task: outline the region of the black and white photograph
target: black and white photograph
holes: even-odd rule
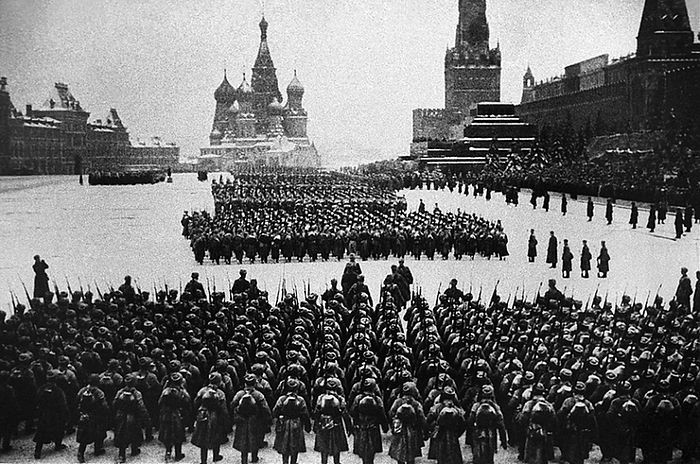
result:
[[[469,464],[700,464],[700,0],[0,0],[0,463]]]

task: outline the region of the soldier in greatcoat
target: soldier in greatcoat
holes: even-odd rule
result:
[[[276,403],[272,413],[276,421],[275,433],[276,432],[273,448],[282,456],[282,464],[297,464],[298,454],[306,451],[304,431],[310,432],[311,424],[306,401],[298,393],[300,386],[300,381],[290,377],[286,382],[286,388],[287,392],[280,396]]]
[[[39,388],[37,395],[37,408],[38,412],[36,433],[34,437],[35,447],[34,455],[35,459],[41,459],[43,445],[49,443],[54,443],[56,452],[66,449],[66,445],[62,443],[64,436],[69,411],[67,405],[66,396],[57,383],[61,374],[58,370],[50,370],[47,374],[46,383]]]
[[[104,444],[109,415],[109,409],[104,392],[99,387],[100,380],[98,374],[91,374],[88,380],[88,385],[82,388],[78,393],[78,409],[79,415],[77,427],[76,440],[79,444],[77,459],[79,463],[85,463],[85,453],[86,449],[89,444],[94,444],[94,452],[95,456],[99,456],[105,453]]]
[[[181,461],[185,456],[182,451],[182,445],[185,441],[185,431],[191,412],[191,400],[190,396],[185,388],[185,380],[181,373],[177,372],[173,372],[166,378],[165,387],[162,392],[158,401],[159,411],[159,433],[158,438],[164,445],[166,449],[165,460],[167,461],[171,460],[173,447],[175,451],[174,461]]]
[[[463,458],[459,439],[466,429],[466,420],[464,410],[456,404],[457,397],[453,387],[445,387],[438,403],[433,406],[428,415],[427,420],[432,432],[429,449],[428,459],[436,459],[438,464],[463,464]]]
[[[12,449],[11,443],[11,439],[16,430],[18,418],[18,406],[14,388],[9,383],[10,373],[6,370],[0,370],[0,447],[0,451],[7,452]]]
[[[359,456],[362,460],[363,464],[372,464],[376,453],[382,453],[382,441],[380,429],[387,433],[388,429],[388,424],[382,400],[378,395],[365,391],[359,394],[355,399],[350,411],[354,424],[354,440],[353,453]]]
[[[267,402],[262,392],[257,389],[258,379],[254,374],[247,374],[244,379],[245,387],[236,394],[230,404],[230,409],[235,427],[235,433],[233,443],[233,447],[241,452],[241,464],[247,464],[249,453],[251,456],[250,462],[254,463],[258,462],[258,451],[263,441],[265,434],[272,422],[272,416]]]
[[[208,450],[213,450],[213,461],[217,462],[223,459],[219,451],[226,438],[227,420],[228,414],[225,393],[221,390],[222,382],[221,373],[214,372],[209,375],[209,383],[200,389],[194,401],[195,415],[195,428],[191,440],[192,444],[200,448],[201,464],[206,464],[207,460]]]
[[[471,440],[472,452],[475,464],[493,464],[494,460],[494,454],[498,451],[497,434],[500,434],[502,448],[507,449],[507,439],[503,416],[500,408],[496,401],[493,387],[487,384],[482,387],[479,393],[479,398],[472,407],[468,420],[468,431],[471,435]]]
[[[119,454],[118,456],[119,462],[126,462],[126,449],[131,446],[131,455],[135,456],[141,453],[140,447],[144,439],[144,434],[142,430],[151,428],[150,418],[147,411],[141,394],[136,387],[137,380],[133,374],[127,374],[125,381],[126,385],[116,394],[113,406],[115,415],[114,424],[114,443],[118,450]]]
[[[414,382],[406,382],[401,387],[401,395],[393,403],[389,411],[389,419],[391,423],[392,438],[388,454],[400,464],[413,464],[416,457],[421,457],[421,452],[427,433],[427,423],[422,405],[419,401],[420,395]]]
[[[347,410],[345,399],[338,390],[343,390],[339,382],[327,379],[325,383],[326,387],[324,393],[319,395],[313,412],[315,439],[314,450],[321,453],[321,464],[327,464],[329,456],[333,457],[334,464],[340,464],[340,453],[349,450],[345,431],[352,432],[352,422]]]

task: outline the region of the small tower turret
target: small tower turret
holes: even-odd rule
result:
[[[535,83],[534,76],[529,65],[523,77],[523,88],[521,100],[521,103],[526,103],[532,100],[532,94]]]

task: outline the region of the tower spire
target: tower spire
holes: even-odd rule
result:
[[[267,35],[268,23],[265,18],[263,13],[263,15],[259,25],[261,32],[261,41],[266,41],[267,39]]]
[[[486,0],[459,0],[459,22],[457,28],[457,42],[454,46],[485,51],[489,50],[489,28],[486,13]]]
[[[687,53],[688,49],[691,48],[694,40],[685,0],[645,0],[637,41],[637,56],[669,56]]]

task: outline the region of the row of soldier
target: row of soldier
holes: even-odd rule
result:
[[[287,192],[274,182],[279,176],[247,174],[244,179],[214,183],[212,187],[217,211],[212,215],[205,211],[184,214],[181,220],[183,237],[189,239],[196,261],[202,265],[207,255],[212,262],[229,264],[234,259],[240,264],[245,260],[267,262],[317,260],[341,259],[350,254],[358,255],[362,260],[404,256],[408,254],[420,259],[421,255],[433,260],[436,255],[446,259],[454,254],[456,259],[479,254],[490,258],[494,254],[502,258],[507,256],[507,238],[499,221],[495,222],[462,211],[443,213],[437,208],[431,213],[421,209],[407,213],[405,200],[383,186],[378,187],[369,180],[352,183],[337,176],[319,171],[315,174],[306,172],[300,182],[286,181],[302,198],[286,197]],[[343,186],[354,186],[349,191]],[[286,177],[294,179],[293,172]]]
[[[259,229],[259,233],[238,231],[232,232],[213,232],[209,225],[200,228],[209,217],[202,213],[196,213],[190,216],[182,234],[190,238],[195,260],[202,264],[207,256],[212,263],[230,263],[235,260],[241,265],[244,260],[254,262],[258,259],[263,263],[274,262],[311,261],[335,259],[341,261],[346,255],[357,255],[361,260],[376,259],[401,258],[409,255],[418,260],[424,257],[430,260],[440,257],[445,261],[452,256],[459,260],[465,257],[473,259],[478,255],[491,259],[494,255],[502,259],[508,256],[508,238],[499,222],[494,224],[472,215],[423,213],[412,212],[407,216],[411,225],[400,228],[398,224],[392,228],[374,229],[370,232],[353,227],[347,232],[330,228],[306,231],[299,228],[277,229],[270,231]],[[196,229],[190,233],[191,225]],[[454,225],[446,228],[446,224]]]
[[[601,241],[599,253],[596,259],[597,276],[601,278],[607,278],[610,267],[610,262],[611,258],[605,241]],[[563,278],[570,278],[573,269],[575,257],[567,238],[562,243],[561,261]],[[546,259],[546,263],[550,265],[550,268],[556,268],[560,258],[559,251],[559,242],[554,231],[550,231],[550,233],[547,244]],[[582,278],[589,278],[592,266],[591,263],[593,256],[589,247],[587,240],[583,240],[580,255],[579,265]],[[531,229],[528,239],[528,251],[527,249],[528,262],[534,263],[538,255],[538,242],[534,229]]]
[[[112,171],[93,171],[89,173],[88,178],[89,185],[126,185],[153,184],[166,181],[166,175],[164,171],[154,170],[147,170],[145,171],[111,172]]]
[[[677,447],[687,459],[699,456],[700,317],[676,299],[666,306],[658,295],[645,305],[625,295],[619,305],[596,296],[586,303],[563,297],[552,280],[546,293],[530,303],[522,296],[502,302],[495,291],[489,300],[462,293],[454,279],[433,307],[420,293],[398,300],[395,285],[405,294],[406,270],[388,276],[374,306],[368,288],[355,282],[348,291],[319,298],[310,294],[301,301],[285,291],[277,306],[269,305],[265,291],[250,299],[247,292],[209,295],[194,275],[180,299],[176,291],[158,293],[155,300],[124,285],[93,302],[92,295],[59,295],[57,303],[34,301],[29,312],[18,306],[14,315],[2,323],[2,431],[6,440],[17,422],[36,429],[36,458],[41,457],[43,443],[54,443],[59,450],[66,430],[77,425],[78,459],[84,461],[86,445],[95,442],[96,454],[102,454],[107,429],[112,428],[120,459],[125,461],[127,448],[138,455],[140,443],[157,429],[168,458],[181,459],[187,428],[205,463],[210,449],[217,462],[228,433],[235,429],[233,445],[241,453],[243,463],[256,461],[266,433],[274,430],[274,445],[285,463],[295,463],[304,450],[303,431],[313,428],[323,463],[348,449],[346,434],[354,434],[354,451],[367,464],[382,450],[381,433],[391,431],[390,456],[402,463],[413,462],[429,439],[428,456],[442,464],[462,463],[461,435],[465,434],[476,464],[492,464],[499,434],[502,447],[516,446],[520,458],[532,464],[543,464],[552,458],[555,445],[568,463],[581,464],[596,442],[604,458],[630,463],[638,446],[649,462],[666,462]]]

